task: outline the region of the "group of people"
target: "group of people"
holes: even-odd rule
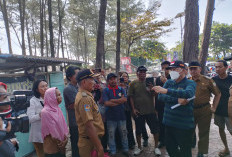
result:
[[[192,157],[191,148],[196,126],[198,126],[199,133],[198,150],[198,157],[202,157],[207,156],[209,145],[209,135],[212,113],[214,113],[214,122],[219,128],[219,134],[226,149],[219,152],[219,156],[225,156],[230,154],[226,138],[225,129],[226,124],[228,131],[232,134],[232,122],[229,116],[231,112],[228,104],[232,104],[232,96],[229,100],[230,95],[229,91],[232,84],[232,77],[226,73],[228,67],[227,62],[223,60],[219,60],[216,64],[216,71],[218,76],[211,78],[201,75],[201,65],[197,62],[191,62],[188,67],[181,61],[176,61],[172,63],[165,61],[161,63],[162,71],[161,76],[154,79],[154,82],[148,82],[146,78],[147,69],[143,66],[139,66],[136,73],[138,78],[131,82],[127,72],[120,73],[119,76],[114,73],[109,73],[106,78],[103,71],[94,72],[89,69],[81,69],[77,67],[71,66],[66,70],[66,77],[69,82],[63,92],[65,105],[68,115],[68,126],[60,108],[58,107],[62,100],[60,91],[56,88],[49,88],[45,80],[37,80],[33,86],[34,97],[30,101],[30,106],[27,112],[31,125],[29,142],[33,142],[38,157],[48,156],[49,157],[60,157],[65,156],[65,147],[67,143],[69,133],[71,144],[73,157],[90,157],[97,153],[99,157],[107,156],[106,152],[111,156],[115,156],[119,148],[124,156],[129,156],[129,149],[134,149],[134,155],[139,155],[148,144],[148,139],[146,125],[148,125],[154,140],[154,154],[160,157],[161,153],[160,148],[165,146],[170,157]],[[133,130],[132,119],[134,119],[135,125],[135,138]],[[213,104],[209,104],[213,93]],[[187,79],[188,72],[192,75]],[[105,79],[107,83],[103,83],[102,79]],[[142,136],[143,138],[143,147],[142,144]],[[135,142],[136,137],[137,147]]]

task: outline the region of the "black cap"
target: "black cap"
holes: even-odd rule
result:
[[[179,60],[175,61],[173,64],[172,62],[168,68],[165,69],[177,68],[181,68],[185,69],[185,64],[181,61],[177,61]]]
[[[110,78],[114,77],[116,77],[118,76],[114,73],[109,73],[107,76],[107,82]]]
[[[140,66],[137,68],[137,72],[142,71],[147,71],[146,67],[142,66]]]
[[[200,63],[196,61],[192,61],[191,63],[190,61],[189,68],[194,67],[201,67]]]
[[[95,75],[92,70],[88,69],[84,69],[84,70],[79,71],[77,75],[76,80],[79,82],[83,80],[88,78],[92,78],[96,76]]]

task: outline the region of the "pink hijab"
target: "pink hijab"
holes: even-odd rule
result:
[[[44,107],[41,112],[41,130],[43,139],[48,135],[50,134],[53,138],[58,139],[61,141],[65,140],[65,136],[69,135],[68,134],[68,129],[62,112],[58,105],[59,105],[57,101],[56,94],[56,92],[55,92],[57,88],[53,87],[54,88],[48,88],[50,89],[46,90],[44,98]]]

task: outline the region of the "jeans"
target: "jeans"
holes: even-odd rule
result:
[[[78,143],[78,126],[71,126],[69,127],[70,131],[70,136],[71,134],[70,138],[71,142],[72,153],[72,157],[79,157],[79,150],[77,145]]]
[[[111,154],[116,154],[116,150],[115,137],[115,132],[118,127],[119,133],[121,138],[122,146],[123,151],[127,152],[128,150],[128,142],[127,133],[126,124],[126,120],[122,120],[124,121],[107,121],[107,126],[109,138],[108,139],[108,143],[110,144],[108,144],[110,151]]]
[[[192,143],[192,137],[194,129],[181,129],[173,127],[167,126],[165,128],[165,138],[166,148],[168,153],[170,157],[192,157],[191,145]]]

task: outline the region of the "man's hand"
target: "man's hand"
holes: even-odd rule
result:
[[[160,80],[161,80],[163,84],[164,83],[168,80],[167,79],[165,76],[161,75]]]
[[[151,89],[153,90],[157,93],[166,94],[168,90],[160,86],[155,86]]]
[[[182,105],[186,105],[188,102],[188,100],[186,99],[178,98],[178,103]]]
[[[136,109],[133,110],[133,115],[137,117],[139,113],[140,115],[140,112]]]

